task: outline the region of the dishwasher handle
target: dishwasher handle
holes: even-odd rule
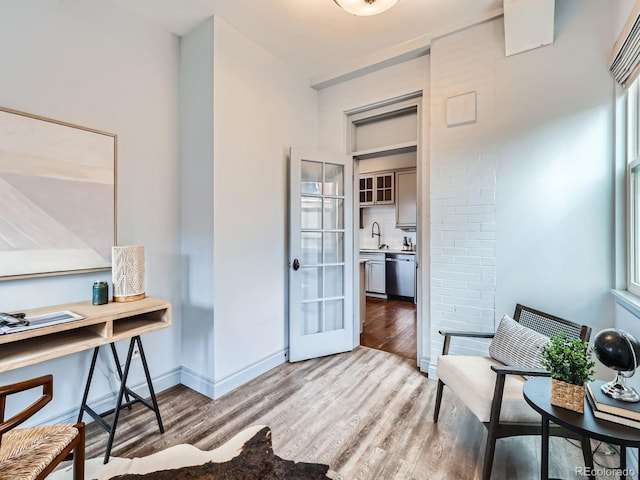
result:
[[[411,259],[406,259],[390,258],[386,258],[386,261],[389,262],[411,262]]]

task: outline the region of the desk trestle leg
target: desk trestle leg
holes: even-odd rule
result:
[[[108,463],[121,408],[126,407],[130,409],[132,404],[140,402],[155,413],[160,433],[165,433],[156,397],[143,348],[140,336],[131,337],[126,360],[123,371],[121,370],[118,357],[113,343],[110,344],[121,382],[115,408],[99,414],[86,404],[100,346],[96,347],[94,351],[82,401],[78,418],[78,422],[82,421],[83,413],[87,412],[97,423],[109,433],[109,437],[105,454],[104,463]],[[137,344],[151,399],[151,403],[134,392],[126,386],[134,349]],[[113,413],[114,414],[113,423],[109,424],[102,418]]]

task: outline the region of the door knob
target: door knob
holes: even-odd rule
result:
[[[296,271],[300,268],[300,263],[298,259],[296,257],[293,262],[293,270]]]

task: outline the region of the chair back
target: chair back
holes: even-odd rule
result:
[[[568,338],[579,338],[584,341],[589,341],[591,333],[591,327],[574,323],[563,319],[522,305],[517,304],[513,318],[521,324],[526,327],[550,337],[554,336],[562,332],[564,332]]]

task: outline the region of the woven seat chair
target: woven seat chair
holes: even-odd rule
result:
[[[74,480],[84,480],[84,458],[85,436],[84,423],[74,425],[66,424],[15,429],[21,424],[47,404],[53,398],[53,376],[47,375],[0,388],[0,480],[38,480],[46,478],[56,467],[61,462],[73,452],[74,462]],[[42,395],[32,404],[5,421],[5,409],[7,397],[13,394],[42,386]]]
[[[482,480],[490,480],[497,439],[512,436],[541,434],[541,416],[525,402],[522,391],[526,376],[551,376],[546,370],[539,368],[508,366],[490,357],[459,355],[448,355],[451,339],[455,337],[478,338],[493,338],[495,333],[454,331],[439,331],[444,337],[443,353],[438,359],[437,372],[439,378],[433,420],[437,423],[445,384],[488,429],[485,451]],[[570,338],[579,338],[585,341],[589,340],[591,328],[518,304],[513,317],[516,322],[547,337],[563,332]],[[580,440],[586,465],[593,468],[593,459],[589,439],[575,434],[552,423],[549,435],[569,437]]]

